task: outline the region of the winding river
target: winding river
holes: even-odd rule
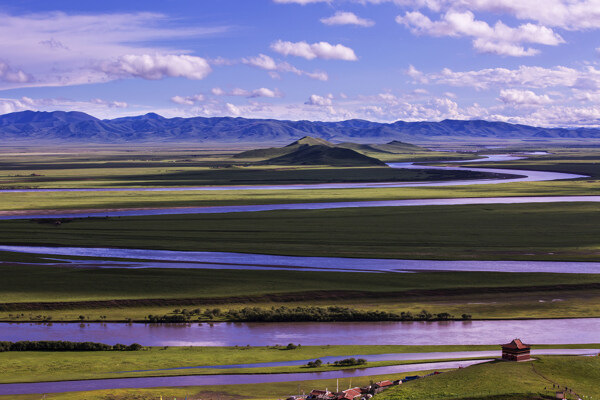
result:
[[[574,174],[546,171],[466,167],[430,166],[409,162],[403,163],[387,163],[391,168],[407,169],[443,170],[448,171],[455,170],[507,175],[515,175],[511,178],[470,179],[442,181],[412,182],[366,182],[344,183],[300,184],[253,185],[208,186],[186,187],[137,187],[99,188],[56,188],[34,189],[8,189],[0,190],[0,193],[54,192],[72,192],[141,191],[153,192],[166,191],[212,191],[235,190],[299,190],[332,189],[388,188],[415,187],[446,186],[469,185],[484,185],[504,183],[548,181],[557,180],[585,178],[587,176]],[[506,154],[486,156],[482,159],[454,161],[440,161],[437,163],[449,163],[496,162],[517,160],[527,158]]]
[[[505,342],[508,338],[519,336],[532,343],[600,343],[600,318],[581,319],[418,322],[318,323],[119,324],[103,323],[76,324],[56,323],[0,323],[0,339],[9,341],[26,340],[58,340],[103,342],[108,344],[140,342],[148,346],[225,346],[244,345],[261,346],[294,342],[305,345],[350,344],[484,344]],[[0,251],[14,251],[61,256],[116,257],[133,261],[77,261],[82,266],[119,267],[287,269],[342,271],[403,272],[425,270],[600,273],[600,263],[505,261],[497,262],[357,259],[314,257],[292,257],[227,253],[187,252],[123,249],[52,248],[25,246],[0,246]],[[484,362],[488,359],[454,362],[439,362],[314,373],[187,376],[9,384],[0,384],[0,395],[8,395],[127,388],[235,384],[294,381],[401,373],[413,371],[455,368]],[[11,215],[2,215],[0,219],[57,218],[212,213],[365,207],[572,202],[600,202],[600,196],[550,196],[546,197],[511,197],[342,202],[157,209],[92,212],[66,212]],[[581,175],[552,172],[487,168],[422,166],[411,163],[391,163],[392,168],[420,169],[465,170],[515,176],[507,179],[485,179],[436,182],[395,182],[243,186],[196,187],[44,189],[0,190],[0,193],[48,192],[238,190],[334,189],[474,185],[585,178]],[[409,360],[461,356],[465,353],[408,354],[401,355],[364,356],[373,360],[394,359]],[[523,157],[497,155],[469,162],[515,160]],[[468,352],[472,357],[496,356],[498,352]],[[571,354],[587,354],[588,350],[578,350]]]

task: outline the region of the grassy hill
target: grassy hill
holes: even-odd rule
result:
[[[306,136],[284,147],[274,148],[257,149],[243,152],[233,156],[234,158],[243,159],[260,160],[268,164],[295,165],[324,165],[347,166],[383,166],[386,164],[374,157],[366,155],[347,147],[338,146],[323,139]]]
[[[406,383],[375,396],[375,400],[420,400],[424,399],[435,400],[482,400],[486,399],[503,400],[531,400],[552,399],[559,390],[552,385],[571,388],[574,393],[566,398],[577,399],[577,395],[587,398],[597,398],[600,394],[600,357],[562,356],[545,356],[536,361],[516,363],[500,361],[473,366]]]
[[[316,146],[335,147],[335,145],[323,139],[306,136],[283,147],[278,147],[255,149],[236,154],[232,158],[245,159],[259,159],[261,160],[270,159],[287,155],[305,147]]]
[[[350,149],[320,145],[313,145],[309,146],[303,146],[293,152],[277,157],[271,159],[267,161],[270,164],[295,165],[328,165],[351,166],[384,166],[385,163],[373,157],[370,157]]]

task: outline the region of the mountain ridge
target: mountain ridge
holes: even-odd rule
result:
[[[457,140],[482,139],[600,139],[600,128],[545,128],[501,122],[480,120],[445,120],[437,122],[422,121],[414,122],[397,121],[392,123],[381,123],[357,119],[333,122],[312,121],[302,120],[298,121],[267,119],[250,119],[239,117],[216,117],[166,118],[154,113],[113,119],[99,119],[85,113],[74,111],[54,111],[50,112],[23,111],[15,113],[0,115],[0,139],[19,142],[60,143],[102,143],[193,142],[245,142],[249,143],[290,142],[308,136],[318,137],[323,140],[340,142],[349,141],[361,142],[377,140],[385,141],[429,141],[452,138]]]

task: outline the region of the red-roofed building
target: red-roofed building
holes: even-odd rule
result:
[[[361,397],[361,392],[360,388],[356,387],[357,388],[353,388],[345,390],[337,394],[336,400],[349,400],[360,399]]]
[[[529,345],[525,344],[519,339],[515,339],[509,343],[502,345],[502,359],[510,361],[525,361],[530,360],[530,351],[531,349]]]

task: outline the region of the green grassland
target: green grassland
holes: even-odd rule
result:
[[[427,310],[434,313],[447,312],[457,316],[467,313],[476,318],[586,317],[600,315],[600,292],[597,275],[500,273],[455,273],[433,272],[413,274],[382,274],[291,271],[261,271],[158,269],[148,270],[53,268],[5,263],[43,261],[39,256],[0,253],[2,277],[0,288],[3,303],[23,303],[2,308],[0,318],[4,320],[77,320],[81,314],[90,320],[143,320],[148,314],[163,315],[181,307],[200,308],[216,305],[224,309],[236,309],[248,305],[267,308],[286,302],[288,306],[343,305],[357,309],[395,312]],[[23,220],[0,222],[0,241],[4,244],[30,244],[243,252],[297,255],[413,259],[562,260],[597,261],[599,253],[600,205],[587,203],[542,204],[346,209],[94,219],[80,219],[58,226]],[[155,299],[148,302],[120,302],[118,306],[95,302],[103,300],[133,300]],[[63,302],[61,306],[39,306],[39,302]],[[165,302],[160,299],[181,299],[177,303]],[[285,298],[264,297],[268,294],[279,294]]]
[[[92,154],[77,156],[0,156],[0,186],[5,188],[20,187],[100,187],[147,186],[244,185],[376,181],[424,181],[479,177],[474,173],[445,171],[402,171],[383,167],[355,168],[335,168],[324,166],[266,166],[253,163],[232,163],[229,155],[217,154],[170,153],[162,154]],[[148,207],[173,207],[281,203],[465,197],[578,195],[592,195],[600,193],[600,165],[597,152],[587,149],[573,150],[558,150],[553,154],[518,161],[476,165],[480,166],[550,170],[586,174],[592,178],[562,181],[509,183],[473,186],[358,189],[299,190],[200,191],[146,192],[80,192],[75,196],[71,193],[1,193],[2,211],[29,210],[131,208]],[[472,157],[476,155],[456,153],[443,153],[446,159]],[[418,154],[403,154],[411,160],[418,159]]]
[[[407,383],[387,391],[374,398],[378,400],[414,400],[429,399],[433,400],[452,399],[482,399],[515,400],[553,398],[557,390],[552,389],[553,384],[571,388],[580,396],[588,396],[585,398],[595,398],[600,395],[600,357],[548,356],[542,356],[538,361],[521,363],[497,362],[478,365]],[[569,395],[569,399],[577,399],[576,395]]]
[[[417,187],[360,189],[260,190],[259,189],[238,191],[234,190],[212,191],[193,190],[149,192],[141,191],[125,191],[79,192],[75,195],[71,192],[0,193],[2,204],[0,213],[5,214],[12,212],[36,210],[99,210],[129,208],[196,207],[205,206],[298,203],[327,202],[371,201],[431,198],[459,198],[533,196],[555,196],[600,195],[600,180],[580,180],[537,182],[505,183],[490,185],[472,185],[445,187]]]
[[[571,274],[471,272],[428,272],[413,274],[343,273],[329,272],[175,269],[107,269],[8,265],[0,265],[2,302],[0,306],[0,321],[44,321],[50,318],[54,321],[79,321],[81,315],[88,321],[144,321],[148,315],[171,315],[174,309],[218,308],[224,311],[254,306],[266,309],[284,304],[289,307],[341,305],[361,310],[419,313],[423,308],[434,313],[448,312],[458,317],[467,312],[475,319],[494,318],[559,318],[600,316],[600,275]],[[217,322],[224,317],[213,317]]]
[[[373,181],[401,181],[440,180],[461,178],[466,179],[479,177],[483,174],[465,172],[413,171],[400,171],[385,167],[364,168],[358,167],[337,168],[329,166],[265,166],[262,158],[246,159],[231,158],[236,152],[231,150],[213,151],[198,150],[178,151],[168,149],[161,151],[90,151],[81,153],[47,154],[0,154],[0,187],[33,187],[38,188],[61,187],[178,186],[211,185],[272,184]],[[430,151],[413,145],[408,148],[393,148],[364,155],[387,161],[424,161],[450,159],[459,160],[477,157],[473,154]]]
[[[574,392],[587,398],[594,398],[600,394],[597,383],[600,379],[600,357],[550,356],[541,356],[537,361],[520,363],[494,362],[445,372],[441,374],[406,383],[388,390],[375,397],[376,400],[420,400],[424,399],[445,400],[482,400],[486,399],[503,400],[534,400],[553,399],[556,391],[551,388],[553,384],[571,388]],[[274,400],[314,389],[335,388],[337,383],[342,388],[367,385],[371,382],[386,379],[396,379],[409,375],[425,375],[434,371],[420,371],[399,374],[344,378],[338,382],[334,379],[264,384],[205,386],[170,388],[124,389],[66,393],[45,395],[48,400],[157,400],[161,395],[164,400],[182,399],[187,395],[189,400]],[[0,397],[7,400],[39,400],[41,395],[13,395]],[[569,399],[576,399],[575,394],[569,394]]]
[[[342,359],[348,356],[393,353],[417,353],[463,351],[499,350],[499,345],[447,346],[401,346],[397,345],[375,346],[301,346],[291,351],[282,347],[149,347],[139,351],[28,352],[10,352],[0,353],[0,383],[30,382],[160,376],[204,375],[225,374],[256,374],[318,372],[345,369],[353,369],[357,367],[341,367],[325,364],[318,368],[310,368],[303,366],[263,367],[228,369],[208,368],[197,369],[163,370],[170,368],[260,363],[315,359],[330,356],[338,356]],[[365,367],[373,367],[430,362],[475,359],[466,357],[459,359],[450,358],[434,360],[386,361],[368,362]],[[533,346],[537,348],[600,348],[598,344],[559,345]]]
[[[139,389],[123,389],[79,392],[48,394],[44,397],[49,400],[159,400],[160,396],[165,400],[184,399],[187,394],[189,400],[274,400],[287,397],[292,394],[307,393],[316,388],[321,389],[329,388],[330,391],[339,383],[340,389],[352,386],[366,386],[372,381],[380,381],[386,379],[398,379],[398,375],[378,375],[374,376],[319,380],[257,384],[178,387]],[[40,400],[41,396],[37,395],[20,395],[0,396],[0,400]],[[434,371],[420,371],[419,374],[426,374]],[[410,372],[402,375],[416,375]]]
[[[456,206],[396,207],[274,211],[246,213],[179,215],[77,219],[59,226],[26,220],[0,221],[0,243],[7,244],[136,248],[196,251],[215,251],[313,256],[413,259],[521,260],[549,260],[598,261],[600,253],[600,205],[593,203],[551,203],[547,204],[500,204]]]

